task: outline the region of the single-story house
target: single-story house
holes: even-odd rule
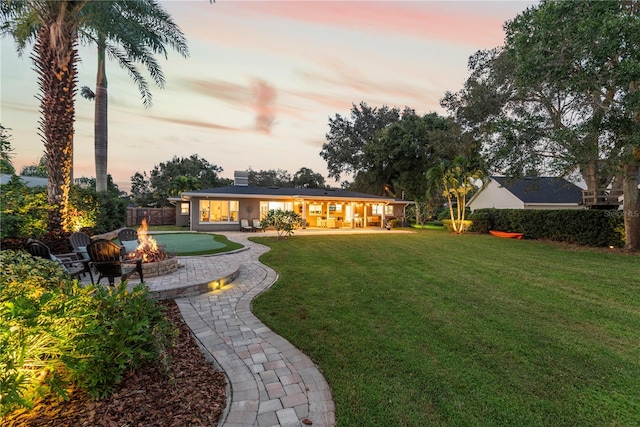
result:
[[[550,177],[536,177],[512,178],[501,176],[492,176],[484,185],[469,201],[467,205],[472,210],[487,208],[508,209],[584,209],[582,202],[582,189],[576,185],[562,178]]]
[[[251,225],[253,219],[262,220],[271,209],[291,210],[299,214],[307,227],[336,228],[385,227],[387,219],[395,218],[404,219],[406,206],[414,202],[338,189],[307,188],[263,187],[249,186],[246,173],[235,173],[234,185],[230,186],[183,192],[180,197],[171,199],[172,203],[176,205],[176,225],[188,226],[194,231],[240,231],[240,219],[247,219]]]

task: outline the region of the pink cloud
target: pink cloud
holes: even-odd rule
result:
[[[492,9],[500,7],[500,2],[483,2],[479,4],[472,2],[399,2],[392,1],[376,2],[363,2],[351,1],[329,2],[260,1],[240,3],[243,10],[251,10],[262,16],[275,16],[294,21],[376,33],[385,32],[395,35],[404,35],[412,37],[429,38],[466,44],[483,44],[489,46],[502,44],[504,36],[502,29],[504,22],[503,15],[492,13]]]
[[[230,131],[238,131],[242,129],[239,129],[214,123],[195,120],[184,119],[178,118],[162,117],[154,116],[149,116],[149,118],[156,120],[178,124],[207,129],[212,129]]]
[[[277,95],[277,91],[273,86],[261,79],[256,79],[252,85],[253,99],[253,107],[256,114],[255,121],[255,128],[257,131],[269,134],[271,133],[271,128],[275,120],[275,109],[274,105]]]
[[[217,99],[225,102],[252,110],[255,115],[254,131],[270,134],[278,109],[275,102],[277,98],[277,91],[275,87],[264,80],[256,78],[250,84],[244,85],[226,81],[211,79],[212,80],[190,79],[186,81],[186,86],[192,91],[197,94]]]

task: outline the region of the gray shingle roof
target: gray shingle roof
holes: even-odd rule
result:
[[[565,179],[552,177],[537,177],[513,178],[494,176],[492,178],[525,203],[581,203],[582,199],[582,189],[574,184],[567,181]]]
[[[37,177],[23,176],[19,176],[20,180],[25,184],[30,187],[42,186],[46,187],[48,184],[48,179],[46,178]],[[13,175],[7,174],[0,174],[0,184],[8,184],[11,180]]]
[[[349,191],[338,189],[299,188],[279,187],[234,186],[226,186],[186,192],[182,195],[191,196],[224,195],[224,194],[235,195],[263,195],[267,196],[304,197],[329,197],[355,199],[366,199],[395,200],[392,198]]]

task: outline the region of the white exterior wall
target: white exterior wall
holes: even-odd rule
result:
[[[497,181],[491,179],[488,184],[475,195],[470,201],[468,205],[472,211],[478,209],[490,208],[505,209],[524,209],[525,207],[523,202],[505,188],[500,186]]]

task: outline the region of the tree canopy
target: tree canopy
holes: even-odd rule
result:
[[[355,181],[349,184],[349,188],[356,191],[398,197],[405,197],[419,201],[438,196],[429,192],[425,172],[441,158],[453,158],[461,153],[472,157],[478,155],[476,145],[471,138],[463,138],[461,128],[452,121],[435,113],[430,113],[420,116],[412,109],[406,106],[403,111],[385,106],[378,108],[371,107],[362,102],[359,106],[353,105],[350,120],[337,114],[334,119],[329,119],[329,131],[321,155],[327,162],[331,177],[337,178],[344,173],[351,173]]]
[[[217,165],[211,164],[205,159],[194,154],[189,157],[182,157],[174,156],[171,160],[159,163],[150,171],[148,180],[145,173],[136,172],[131,178],[131,192],[134,202],[139,205],[164,206],[169,206],[168,198],[186,191],[231,185],[231,181],[218,175],[224,170]]]
[[[611,184],[625,186],[625,219],[628,248],[637,248],[639,235],[637,176],[640,162],[640,93],[637,86],[640,81],[640,22],[639,1],[633,0],[622,2],[593,2],[549,1],[528,9],[505,25],[506,35],[504,47],[476,53],[470,60],[471,75],[462,90],[456,94],[448,93],[441,103],[468,129],[482,138],[484,152],[495,170],[511,175],[521,175],[533,170],[563,174],[575,169],[579,171],[590,189],[604,188]]]
[[[9,174],[15,174],[15,169],[12,163],[12,157],[13,149],[11,146],[9,130],[0,124],[0,173]]]

